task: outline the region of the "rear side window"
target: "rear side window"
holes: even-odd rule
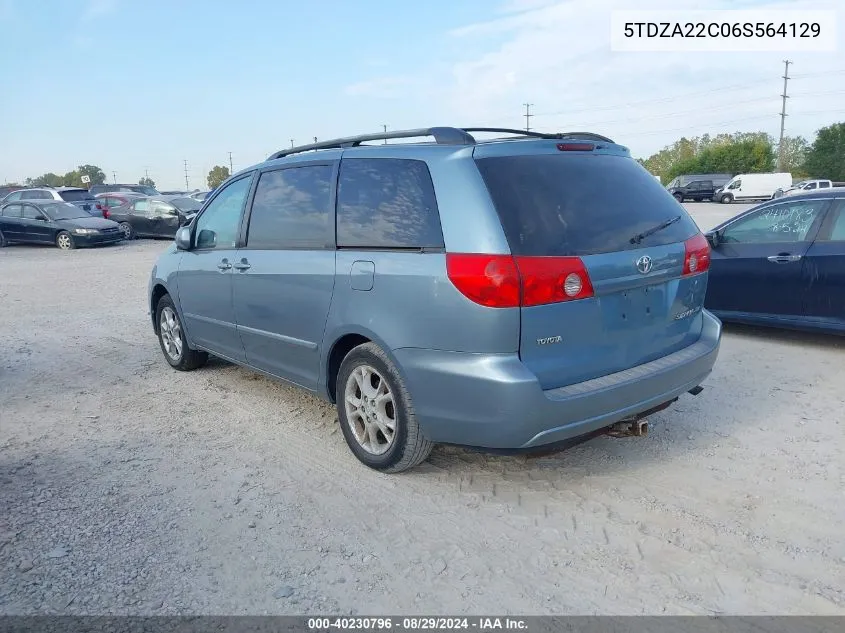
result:
[[[372,248],[443,248],[443,238],[433,184],[426,163],[418,160],[400,159],[351,159],[341,160],[337,199],[337,243],[339,247]]]
[[[59,192],[60,197],[67,202],[72,202],[93,199],[93,195],[87,190],[68,190]]]
[[[258,249],[311,248],[323,248],[333,245],[331,199],[333,167],[329,165],[311,165],[267,172],[261,174],[255,193],[250,216],[247,243],[247,248]]]
[[[25,200],[53,199],[53,196],[51,192],[44,190],[39,190],[35,189],[22,192],[20,199]]]
[[[2,210],[2,217],[21,218],[21,205],[13,205],[15,204],[6,206]]]
[[[675,200],[648,172],[632,159],[607,155],[541,154],[483,158],[476,161],[495,205],[513,254],[535,256],[579,256],[627,250],[684,241],[698,232],[697,226]],[[673,223],[636,243],[631,243],[634,236],[653,229],[669,220]]]

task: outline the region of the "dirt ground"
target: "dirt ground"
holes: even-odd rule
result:
[[[227,614],[301,613],[698,614],[845,614],[845,412],[845,340],[736,327],[726,329],[720,359],[701,396],[687,396],[652,419],[648,438],[595,440],[564,453],[538,458],[488,456],[455,448],[437,448],[428,463],[404,475],[385,476],[361,467],[345,446],[333,408],[304,393],[220,361],[188,375],[171,371],[164,361],[146,314],[146,284],[150,267],[166,242],[141,241],[103,249],[62,252],[52,248],[15,246],[0,250],[0,613]],[[740,210],[741,206],[688,205],[704,229]]]

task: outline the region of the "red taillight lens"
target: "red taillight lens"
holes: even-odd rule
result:
[[[501,308],[539,305],[585,298],[593,296],[593,288],[588,274],[581,259],[577,257],[513,257],[509,255],[463,254],[447,254],[446,260],[448,277],[459,291],[474,302],[489,307]]]
[[[103,209],[102,212],[103,212],[103,216],[105,219],[109,219],[110,217],[110,211],[107,209]]]
[[[517,257],[516,261],[522,283],[522,306],[540,305],[585,298],[593,296],[593,289],[589,276],[581,259],[577,257]]]
[[[513,258],[509,255],[463,254],[447,254],[446,259],[448,277],[459,291],[474,302],[489,307],[503,308],[520,306],[520,286],[519,273]]]
[[[711,249],[707,240],[703,234],[699,233],[685,242],[685,257],[683,269],[683,275],[688,275],[706,272],[709,268],[711,256]]]

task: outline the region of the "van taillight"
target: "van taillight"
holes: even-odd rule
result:
[[[711,254],[711,249],[707,240],[703,234],[699,233],[685,242],[685,257],[683,269],[683,275],[690,275],[704,272],[709,269]]]
[[[500,308],[525,306],[526,307],[586,298],[593,296],[594,292],[589,276],[582,260],[577,257],[543,257],[472,254],[447,254],[447,274],[457,289],[471,300],[481,305]]]

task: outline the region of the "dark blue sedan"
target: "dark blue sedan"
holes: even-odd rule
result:
[[[723,223],[706,234],[713,249],[705,306],[723,320],[749,324],[822,331],[845,335],[845,188],[833,188],[767,201]]]

